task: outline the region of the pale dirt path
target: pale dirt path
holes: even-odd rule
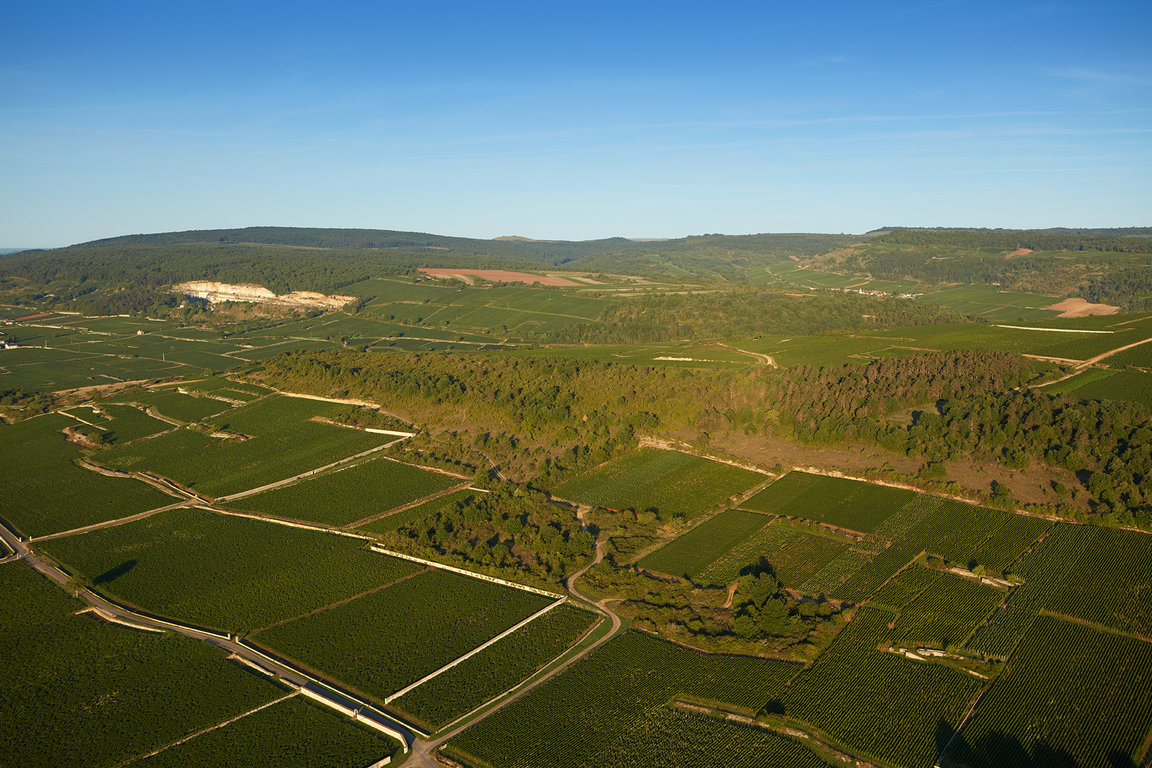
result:
[[[520,698],[565,670],[617,635],[622,625],[621,618],[606,605],[610,600],[594,601],[576,588],[576,581],[594,566],[602,561],[604,554],[604,538],[597,540],[595,558],[585,567],[568,577],[566,585],[570,593],[579,600],[595,607],[612,621],[610,631],[580,652],[546,673],[475,719],[471,720],[460,726],[429,741],[417,740],[412,746],[412,753],[404,765],[414,768],[443,768],[443,764],[437,761],[434,757],[436,750],[468,728]]]
[[[1048,359],[1058,362],[1074,363],[1074,369],[1069,373],[1061,377],[1036,386],[1036,388],[1048,387],[1074,377],[1089,367],[1121,352],[1147,343],[1152,342],[1152,336],[1133,343],[1107,351],[1087,360],[1082,361],[1066,360],[1058,358],[1042,358],[1038,356],[1026,355],[1024,356],[1040,359]]]
[[[364,518],[343,526],[343,530],[353,530],[378,520],[398,514],[451,494],[467,489],[471,484],[470,479],[441,491],[415,500],[406,504]]]
[[[770,367],[776,368],[778,366],[773,357],[766,354],[753,352],[736,347],[723,343],[719,343],[717,345],[739,353],[757,358]]]

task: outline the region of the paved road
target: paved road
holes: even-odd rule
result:
[[[346,710],[359,710],[361,717],[373,720],[398,734],[402,739],[406,748],[410,748],[416,740],[416,734],[408,727],[377,710],[368,702],[333,688],[305,672],[279,660],[269,658],[236,639],[193,627],[136,613],[85,588],[77,591],[76,596],[106,615],[140,626],[173,632],[209,643],[246,660],[280,679]],[[22,559],[49,579],[62,586],[68,586],[69,577],[60,569],[37,556],[18,536],[4,525],[0,525],[0,536],[16,554],[12,559]]]

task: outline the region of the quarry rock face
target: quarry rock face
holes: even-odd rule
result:
[[[211,303],[234,301],[267,304],[298,308],[336,309],[354,300],[354,297],[330,295],[307,291],[297,291],[279,296],[263,286],[248,284],[230,284],[208,281],[190,281],[175,285],[173,289],[186,295],[205,299]]]

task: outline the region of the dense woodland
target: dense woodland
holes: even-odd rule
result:
[[[268,361],[259,376],[281,387],[332,395],[365,397],[396,409],[438,438],[413,441],[410,451],[433,446],[443,457],[484,455],[511,478],[551,487],[565,472],[598,464],[632,444],[637,434],[676,434],[722,448],[728,435],[766,435],[816,445],[865,444],[924,459],[924,480],[933,480],[943,462],[976,460],[1015,470],[1037,461],[1078,474],[1099,520],[1150,525],[1152,430],[1142,425],[1150,418],[1143,406],[1054,396],[1025,388],[1038,375],[1034,362],[1015,354],[987,351],[926,354],[833,367],[757,368],[738,378],[725,371],[669,369],[570,360],[476,357],[458,354],[379,354],[344,350],[294,353]],[[983,501],[1006,502],[1003,488],[989,485]],[[480,470],[479,459],[464,464]]]

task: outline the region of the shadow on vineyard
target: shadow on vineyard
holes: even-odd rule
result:
[[[1015,737],[992,732],[971,745],[962,735],[957,735],[940,764],[949,768],[1082,768],[1082,764],[1064,750],[1053,747],[1043,740],[1034,742],[1030,751]],[[1138,768],[1128,755],[1113,750],[1108,756],[1107,763],[1111,768]],[[947,742],[946,733],[951,733],[951,728],[941,721],[937,737],[942,749]]]
[[[133,559],[124,562],[93,578],[93,585],[100,585],[108,583],[126,574],[134,568],[137,564],[137,560]]]

